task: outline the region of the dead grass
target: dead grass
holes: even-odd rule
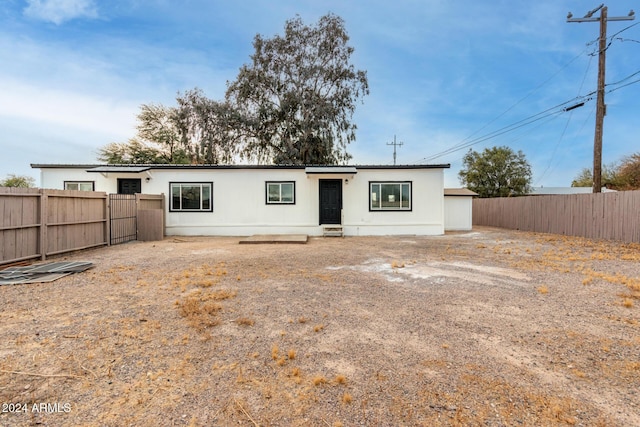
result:
[[[328,383],[325,377],[321,375],[317,375],[313,377],[312,381],[313,385],[317,386]]]
[[[235,320],[238,325],[245,326],[252,326],[256,323],[255,322],[253,319],[245,317],[242,317]]]
[[[625,425],[634,415],[632,392],[640,387],[640,346],[635,265],[640,247],[592,244],[583,247],[569,239],[551,239],[537,235],[533,244],[510,237],[498,242],[462,237],[452,242],[442,239],[368,239],[323,240],[309,243],[314,255],[304,255],[305,249],[280,247],[244,254],[236,244],[225,246],[213,238],[194,248],[168,240],[153,246],[134,243],[120,262],[137,260],[146,267],[120,267],[113,259],[121,248],[108,248],[94,273],[44,285],[0,289],[5,308],[0,317],[0,401],[52,402],[68,399],[73,404],[73,413],[19,418],[0,414],[1,425],[85,425],[89,426],[144,425],[412,425],[455,426],[478,425]],[[506,267],[537,275],[522,288],[490,285],[476,286],[455,278],[415,278],[405,274],[420,266],[445,260]],[[358,270],[327,270],[327,266],[360,266],[377,255],[377,267],[395,260],[393,282],[382,273]],[[159,257],[165,252],[178,261],[172,266]],[[554,281],[536,277],[553,271]]]

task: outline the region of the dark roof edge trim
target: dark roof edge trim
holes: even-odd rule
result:
[[[157,164],[137,164],[123,165],[91,164],[36,164],[32,163],[30,168],[49,169],[86,169],[110,166],[138,168],[142,167],[146,167],[157,170],[186,169],[199,170],[208,169],[215,170],[236,169],[234,170],[249,169],[299,169],[303,170],[308,167],[354,167],[357,169],[442,169],[450,168],[450,164],[434,164],[412,165],[203,165]]]

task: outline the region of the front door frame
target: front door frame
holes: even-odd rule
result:
[[[319,179],[319,225],[341,225],[342,221],[342,209],[343,205],[342,194],[342,179]],[[327,208],[327,202],[326,198],[323,198],[323,191],[333,191],[336,198],[336,203],[331,203]],[[333,199],[330,194],[330,199]]]
[[[141,193],[141,178],[117,178],[117,194],[130,194]],[[139,191],[131,191],[131,184],[134,184],[134,189]]]

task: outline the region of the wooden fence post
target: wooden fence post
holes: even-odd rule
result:
[[[40,217],[40,258],[42,261],[46,260],[46,254],[48,245],[47,238],[48,233],[47,232],[48,205],[48,196],[46,190],[40,188],[39,192],[40,204],[39,202],[40,207],[39,211]]]

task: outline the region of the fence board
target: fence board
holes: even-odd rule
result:
[[[107,220],[106,201],[106,194],[99,192],[11,188],[0,187],[0,264],[8,263],[37,258],[45,259],[47,255],[57,254],[89,247],[108,244],[103,235]]]
[[[138,225],[138,233],[137,238],[141,241],[158,241],[164,239],[164,232],[163,223],[164,211],[160,209],[140,209],[137,211]]]
[[[107,193],[101,192],[41,189],[29,189],[0,187],[0,264],[4,264],[36,258],[44,259],[50,255],[109,244],[110,228],[110,213]],[[164,231],[164,195],[148,195],[140,194],[133,198],[127,209],[134,209],[125,213],[128,218],[125,232],[130,235],[137,236],[137,231],[135,227],[136,211],[142,209],[149,211],[149,238],[162,239]],[[118,224],[114,226],[117,232],[124,225]],[[129,225],[132,220],[134,224],[133,230]]]
[[[640,191],[619,192],[588,194],[531,196],[508,198],[474,199],[473,204],[473,224],[537,232],[569,235],[597,239],[606,239],[640,243]]]

